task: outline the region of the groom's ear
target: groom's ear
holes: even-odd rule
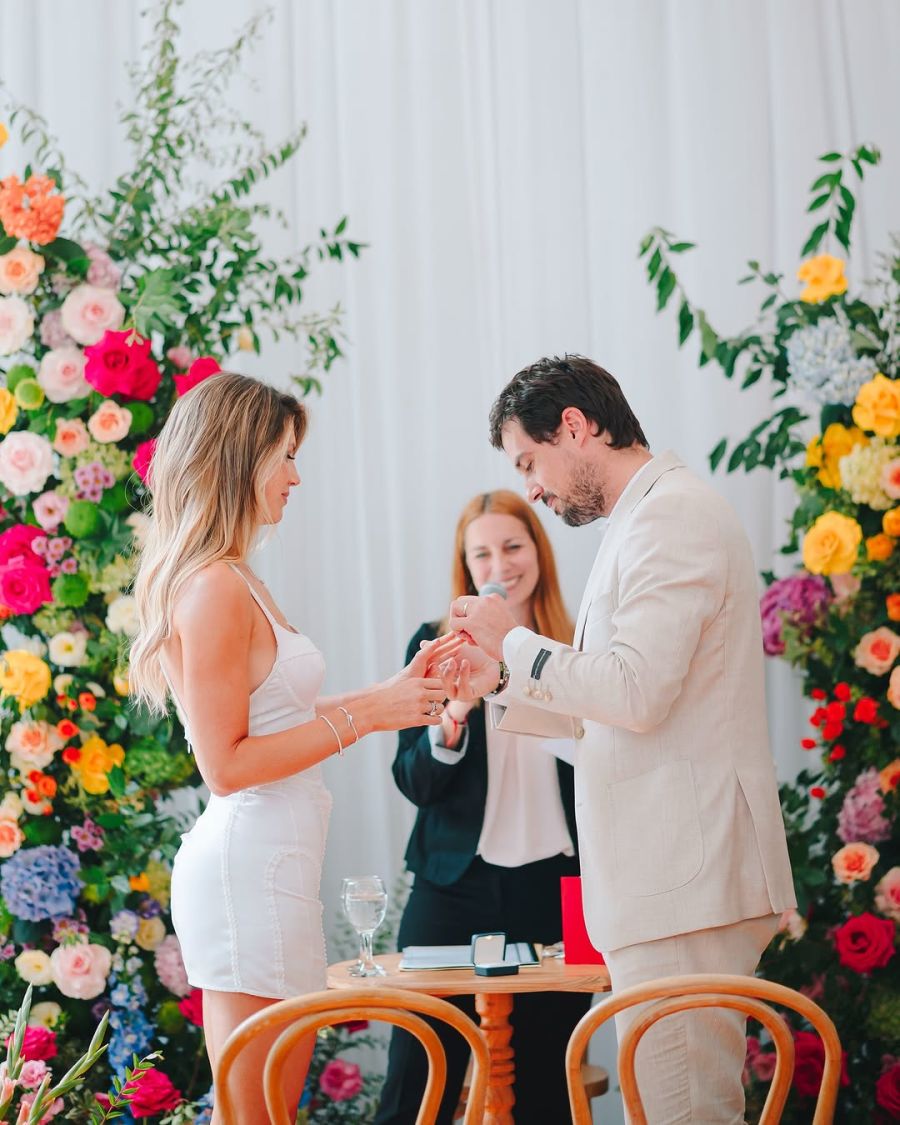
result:
[[[567,407],[562,412],[559,433],[559,440],[561,444],[573,444],[577,447],[582,446],[587,439],[595,435],[596,426],[578,407]]]

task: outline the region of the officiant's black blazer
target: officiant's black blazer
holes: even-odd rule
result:
[[[448,886],[458,881],[469,867],[475,855],[483,824],[487,791],[487,755],[484,705],[478,705],[470,711],[468,721],[468,747],[462,760],[455,764],[446,764],[434,758],[427,726],[400,731],[398,747],[392,770],[399,789],[419,809],[405,855],[406,863],[410,870],[437,885]],[[560,790],[566,821],[573,844],[577,850],[577,834],[574,810],[574,771],[570,765],[557,760]],[[432,640],[437,634],[437,625],[425,623],[411,639],[406,656],[407,664],[418,652],[422,641]]]

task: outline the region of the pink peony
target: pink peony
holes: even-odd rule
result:
[[[20,1073],[18,1081],[21,1086],[27,1089],[35,1089],[40,1085],[49,1069],[46,1063],[43,1059],[33,1059],[25,1062]]]
[[[179,397],[185,394],[191,389],[211,376],[220,372],[221,368],[217,361],[211,357],[201,357],[194,362],[186,374],[172,376],[176,387],[176,391]]]
[[[132,415],[131,411],[119,405],[111,399],[107,399],[90,418],[87,425],[90,433],[96,442],[103,444],[121,441],[128,433],[131,425]]]
[[[63,995],[78,999],[93,999],[104,990],[111,967],[111,955],[109,950],[103,946],[89,943],[56,947],[50,955],[51,967],[55,984]]]
[[[154,438],[138,444],[132,461],[132,465],[135,471],[144,483],[148,484],[148,478],[156,442]]]
[[[64,330],[78,343],[84,345],[95,345],[103,336],[106,331],[120,328],[124,320],[125,310],[113,292],[108,289],[88,284],[78,286],[69,293],[61,307],[61,319]]]
[[[174,934],[169,934],[154,951],[154,964],[159,981],[173,994],[180,997],[187,997],[192,990],[187,978],[178,940]]]
[[[87,358],[85,378],[94,388],[107,397],[117,394],[134,399],[149,400],[157,390],[161,379],[161,372],[150,354],[150,341],[132,332],[106,331],[99,342],[85,350]]]
[[[41,342],[46,348],[57,349],[74,345],[74,341],[66,332],[62,324],[60,309],[53,309],[45,314],[41,320],[39,332]]]
[[[344,1101],[354,1097],[362,1090],[363,1084],[359,1066],[353,1063],[349,1063],[339,1058],[334,1058],[324,1068],[320,1077],[320,1087],[323,1092],[334,1101]]]
[[[890,670],[900,652],[900,637],[892,630],[886,627],[881,627],[864,635],[860,640],[854,652],[855,664],[874,675],[884,675]]]
[[[189,347],[181,345],[170,348],[166,353],[166,358],[176,367],[182,370],[186,371],[193,361],[193,355]]]
[[[50,443],[43,436],[27,431],[13,431],[0,442],[0,481],[14,496],[24,496],[30,493],[42,491],[47,480],[53,470],[53,453]]]
[[[90,439],[84,423],[81,419],[58,419],[56,423],[56,431],[53,443],[53,449],[61,455],[73,457],[87,449]]]
[[[868,843],[880,843],[890,838],[891,825],[884,815],[885,804],[880,789],[879,773],[873,768],[860,774],[854,785],[847,793],[838,816],[838,836],[845,843],[860,841]]]
[[[33,614],[43,605],[52,601],[48,571],[43,565],[37,566],[27,563],[19,563],[0,567],[0,602],[15,614]]]
[[[43,537],[44,533],[38,528],[24,524],[17,524],[0,534],[0,565],[6,565],[12,563],[26,562],[38,565],[43,565],[43,561],[40,555],[34,549],[34,541]]]
[[[34,516],[43,529],[51,532],[56,530],[65,517],[69,506],[69,499],[53,490],[43,493],[34,500],[33,505]]]
[[[86,276],[86,280],[90,285],[114,290],[118,288],[121,278],[122,272],[105,250],[95,244],[88,242],[84,244],[84,249],[91,263]]]
[[[31,336],[34,328],[34,315],[32,309],[20,296],[0,297],[0,355],[10,355],[19,351]]]
[[[900,925],[900,866],[891,867],[876,885],[874,903],[877,910]]]
[[[131,1113],[136,1118],[156,1116],[174,1109],[182,1099],[181,1093],[177,1090],[168,1076],[155,1068],[150,1068],[126,1084],[125,1089],[134,1092],[130,1102]]]
[[[178,1002],[179,1009],[186,1019],[198,1027],[203,1027],[203,994],[202,989],[197,988],[193,988],[189,994]]]
[[[16,1120],[16,1125],[26,1125],[30,1120],[30,1111],[36,1097],[36,1092],[23,1095],[20,1101],[18,1114]],[[64,1103],[62,1097],[57,1097],[40,1119],[39,1125],[46,1125],[64,1109]]]
[[[57,404],[88,397],[91,389],[85,380],[84,375],[86,362],[84,353],[74,345],[49,351],[43,356],[38,371],[37,380],[43,389],[49,401]]]

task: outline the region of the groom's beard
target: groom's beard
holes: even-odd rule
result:
[[[565,524],[572,527],[583,526],[605,515],[606,507],[604,486],[597,470],[583,464],[575,467],[570,485],[565,496],[561,494],[545,494],[542,499],[549,507],[556,498],[560,501],[562,506],[558,514]]]

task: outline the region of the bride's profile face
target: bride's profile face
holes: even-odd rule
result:
[[[278,523],[281,519],[292,488],[300,484],[300,478],[296,468],[296,446],[290,442],[263,489],[264,522],[270,524]]]

